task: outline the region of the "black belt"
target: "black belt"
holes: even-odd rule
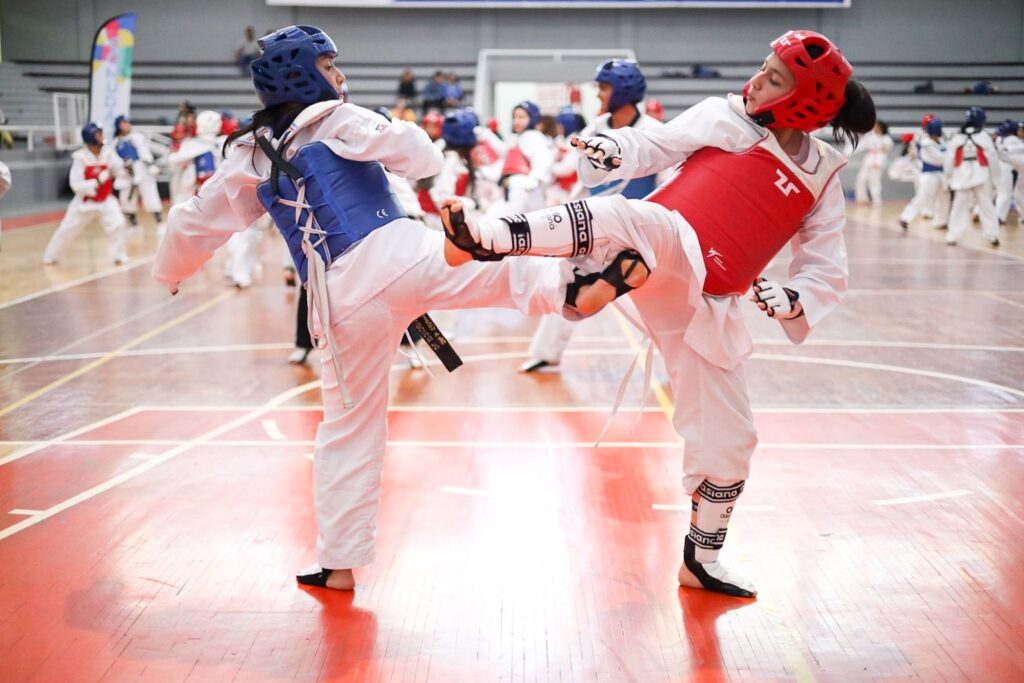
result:
[[[452,372],[464,363],[438,327],[428,314],[424,314],[413,321],[412,326],[424,340],[449,372]]]

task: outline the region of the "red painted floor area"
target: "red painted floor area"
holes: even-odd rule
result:
[[[179,447],[239,417],[240,411],[145,410],[47,447],[0,467],[0,508],[53,515],[2,540],[6,570],[0,582],[0,641],[5,681],[606,680],[610,681],[917,680],[1019,680],[1024,669],[1021,490],[1020,447],[956,448],[957,444],[1020,436],[1023,413],[822,413],[801,434],[803,443],[841,444],[841,448],[769,446],[755,460],[756,474],[737,506],[726,557],[759,584],[758,601],[739,601],[676,587],[675,578],[688,516],[678,485],[680,455],[660,411],[640,421],[648,447],[565,445],[593,437],[603,424],[604,412],[477,411],[467,430],[465,415],[448,411],[394,411],[390,438],[418,444],[392,447],[385,474],[377,563],[360,571],[355,596],[297,589],[291,573],[313,559],[309,447],[319,415],[317,409],[267,411],[207,444]],[[792,442],[793,425],[808,422],[808,413],[759,413],[764,441]],[[167,452],[174,456],[94,496],[75,501],[92,488]],[[946,450],[879,448],[877,444],[904,441],[947,445]],[[6,530],[28,515],[4,515]],[[954,492],[948,499],[902,500]],[[545,447],[535,433],[563,443]],[[469,443],[432,447],[422,441]]]

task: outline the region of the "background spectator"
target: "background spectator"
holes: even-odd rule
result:
[[[418,94],[415,83],[415,79],[413,73],[410,69],[406,69],[402,73],[398,84],[397,93],[398,98],[403,98],[410,103],[414,103]]]
[[[250,63],[258,58],[260,53],[256,37],[254,27],[247,26],[244,33],[244,38],[237,49],[235,55],[235,59],[243,76],[250,76]]]
[[[445,107],[447,92],[447,85],[445,75],[442,71],[438,70],[434,74],[430,81],[426,84],[422,93],[422,112],[425,114],[432,109],[443,111]]]
[[[450,72],[447,76],[447,82],[445,87],[446,91],[446,105],[450,108],[457,108],[461,107],[464,93],[459,77],[455,72]]]

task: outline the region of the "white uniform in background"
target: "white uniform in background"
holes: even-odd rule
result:
[[[57,229],[51,238],[44,253],[43,264],[51,264],[57,261],[67,243],[93,219],[98,219],[108,236],[108,256],[116,264],[124,263],[127,259],[125,243],[125,220],[118,201],[113,192],[114,177],[123,172],[123,164],[114,149],[104,144],[96,155],[87,146],[77,150],[72,154],[72,164],[69,175],[69,184],[75,195]]]
[[[508,145],[492,131],[485,126],[476,126],[474,130],[478,143],[474,151],[474,162],[476,166],[475,195],[478,210],[485,213],[493,203],[503,200],[504,192],[500,185],[502,167],[508,151]]]
[[[917,144],[917,155],[920,162],[921,172],[917,182],[917,190],[911,201],[901,212],[899,220],[908,224],[918,217],[932,212],[932,226],[938,229],[945,228],[949,220],[950,196],[944,173],[944,164],[946,149],[942,141],[923,134]]]
[[[7,193],[11,186],[11,174],[9,168],[2,162],[0,162],[0,200]],[[0,226],[0,230],[2,230],[2,226]]]
[[[575,323],[558,315],[543,316],[531,340],[528,352],[530,358],[520,368],[524,371],[528,371],[536,367],[539,361],[547,365],[558,365],[569,343],[576,328]],[[665,173],[644,178],[614,181],[590,188],[578,184],[571,193],[571,199],[621,194],[627,198],[640,199],[655,189],[661,180],[666,180],[672,169]],[[589,137],[612,130],[609,126],[612,114],[606,113],[596,119],[578,134],[582,137]],[[665,124],[642,112],[631,127],[637,130],[648,130],[660,127]],[[578,155],[571,150],[570,155],[575,166],[578,161]]]
[[[523,213],[544,208],[546,189],[552,181],[551,171],[554,161],[552,143],[549,137],[535,129],[528,129],[517,135],[509,146],[509,155],[514,154],[517,149],[530,165],[527,173],[516,173],[506,178],[506,200],[493,203],[488,210],[488,215],[504,215],[512,213]]]
[[[993,139],[987,131],[969,127],[965,132],[958,132],[948,141],[944,168],[950,179],[949,186],[954,193],[949,221],[948,244],[956,244],[962,237],[971,221],[971,209],[976,205],[984,238],[995,246],[999,245],[999,225],[995,210],[993,195],[993,185],[1000,172],[1000,163]]]
[[[870,131],[862,137],[858,146],[852,154],[863,153],[864,157],[856,178],[855,187],[855,195],[857,203],[866,203],[870,201],[877,206],[882,205],[882,177],[887,161],[887,157],[894,144],[890,136]]]
[[[318,557],[321,568],[354,568],[374,561],[376,517],[387,434],[387,415],[390,367],[402,333],[415,318],[427,310],[495,306],[517,308],[527,314],[561,310],[572,273],[567,263],[550,259],[508,259],[502,262],[449,267],[443,257],[444,235],[405,217],[382,225],[335,259],[326,272],[329,318],[318,331],[333,335],[346,385],[354,404],[346,408],[331,354],[322,354],[324,419],[317,431],[314,461],[315,507],[319,531]],[[166,235],[155,258],[154,275],[160,282],[175,284],[193,275],[232,234],[242,231],[266,211],[257,198],[256,187],[270,176],[270,162],[257,147],[253,156],[253,135],[243,137],[199,195],[171,210]],[[403,121],[383,122],[378,114],[355,105],[327,102],[308,106],[292,126],[296,130],[290,150],[298,150],[308,143],[322,141],[337,155],[352,161],[377,161],[399,176],[414,179],[435,175],[441,168],[443,156],[420,129]]]
[[[1001,223],[1005,223],[1008,218],[1011,203],[1015,204],[1019,216],[1024,215],[1024,182],[1021,178],[1024,167],[1024,141],[1017,134],[1000,137],[996,142],[996,148],[1000,163],[1000,171],[998,179],[995,207],[997,218]],[[1014,176],[1015,170],[1018,176],[1015,183]]]
[[[115,181],[115,186],[118,190],[122,211],[133,215],[137,212],[138,200],[141,198],[144,209],[157,217],[158,223],[162,212],[162,204],[158,190],[156,176],[159,170],[154,164],[154,157],[150,148],[148,139],[141,133],[133,131],[114,138],[114,147],[122,159],[124,170]]]

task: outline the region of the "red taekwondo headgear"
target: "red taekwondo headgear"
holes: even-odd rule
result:
[[[845,88],[854,70],[835,45],[823,35],[808,30],[794,30],[786,33],[771,43],[772,49],[795,77],[796,84],[793,90],[776,100],[761,104],[753,117],[760,124],[770,128],[793,128],[809,132],[827,126],[838,114],[845,103]],[[817,56],[812,58],[808,49],[817,46]],[[750,87],[749,81],[742,90],[745,97]]]

